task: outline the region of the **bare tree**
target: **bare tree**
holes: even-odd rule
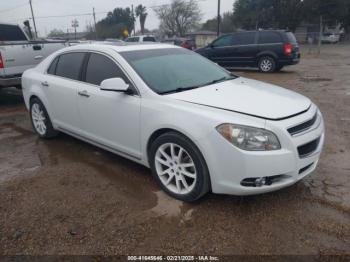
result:
[[[166,33],[166,34],[183,36],[189,31],[194,28],[199,24],[202,15],[199,8],[198,4],[196,0],[191,0],[187,1],[183,0],[172,0],[171,5],[164,5],[153,8],[161,22],[160,29]]]

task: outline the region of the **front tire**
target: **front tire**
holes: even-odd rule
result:
[[[52,138],[58,135],[58,131],[57,131],[53,128],[52,123],[50,119],[46,109],[42,102],[37,98],[33,98],[30,102],[30,113],[31,121],[33,128],[38,135],[42,138]]]
[[[210,187],[209,171],[202,155],[198,148],[187,137],[175,132],[170,132],[162,135],[155,140],[151,146],[150,151],[150,164],[153,176],[161,188],[169,195],[177,199],[188,202],[192,202],[200,198],[209,191]]]
[[[276,69],[276,64],[275,60],[272,57],[266,56],[259,58],[258,66],[260,71],[264,73],[271,73],[275,71]]]

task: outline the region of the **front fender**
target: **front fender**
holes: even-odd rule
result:
[[[210,132],[215,126],[214,121],[211,122],[208,117],[205,121],[201,115],[184,107],[178,107],[174,104],[160,103],[155,103],[151,100],[142,102],[141,117],[141,141],[142,153],[145,165],[148,165],[148,151],[147,153],[148,142],[152,135],[157,131],[163,129],[170,129],[181,133],[190,139],[201,151],[204,156],[203,150],[198,142],[198,140],[208,136]]]

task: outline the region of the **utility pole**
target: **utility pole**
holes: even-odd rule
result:
[[[72,26],[74,29],[75,37],[75,41],[77,39],[76,36],[76,28],[79,27],[79,23],[77,19],[74,19],[72,22]]]
[[[96,24],[96,20],[95,9],[93,6],[93,13],[94,25],[95,35],[96,41],[98,38],[97,29]]]
[[[220,0],[218,0],[218,9],[217,24],[217,36],[221,35],[220,34],[220,25],[221,21],[220,8]]]
[[[320,17],[320,30],[319,34],[318,49],[318,54],[322,53],[321,52],[322,37],[323,35],[323,18],[321,14]]]
[[[135,36],[135,22],[134,11],[134,7],[132,4],[132,12],[133,26],[132,30],[133,30]]]
[[[35,34],[35,38],[38,38],[37,30],[35,21],[34,14],[32,6],[32,0],[29,0],[29,4],[30,4],[31,11],[33,22]]]

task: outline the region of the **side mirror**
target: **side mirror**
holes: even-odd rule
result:
[[[111,79],[107,79],[101,82],[100,87],[101,90],[107,91],[124,92],[128,92],[129,88],[129,84],[125,83],[125,81],[121,78],[109,78]]]

